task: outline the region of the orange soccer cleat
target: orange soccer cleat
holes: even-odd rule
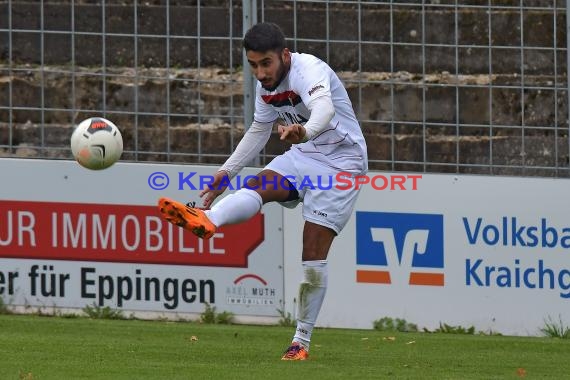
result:
[[[282,360],[304,360],[308,359],[309,354],[308,353],[304,346],[294,341],[291,345],[285,352],[281,359]]]
[[[208,219],[203,210],[187,205],[181,203],[165,197],[161,197],[158,202],[159,209],[164,219],[171,223],[190,231],[200,238],[209,239],[215,234],[216,226]]]

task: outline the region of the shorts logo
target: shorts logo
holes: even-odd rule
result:
[[[324,212],[319,210],[313,210],[313,214],[317,216],[321,216],[325,218],[327,218],[328,214]]]
[[[444,260],[443,215],[433,214],[416,214],[377,212],[356,212],[357,241],[356,258],[357,265],[356,278],[358,283],[376,283],[381,284],[406,283],[410,285],[421,285],[444,286]]]

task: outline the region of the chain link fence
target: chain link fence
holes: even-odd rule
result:
[[[380,170],[569,177],[568,94],[567,2],[558,0],[364,1],[222,1],[79,1],[5,1],[0,1],[0,155],[5,157],[70,158],[69,139],[73,126],[89,116],[105,116],[120,126],[125,142],[124,160],[220,164],[232,153],[251,117],[252,78],[244,64],[241,41],[245,27],[256,21],[271,21],[282,25],[292,50],[311,53],[325,59],[337,72],[346,85],[368,142],[370,168]],[[256,164],[262,165],[288,148],[273,137]]]

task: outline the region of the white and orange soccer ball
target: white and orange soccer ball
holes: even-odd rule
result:
[[[105,118],[97,117],[93,117],[82,121],[74,130],[71,137],[71,147],[72,153],[76,161],[83,167],[93,170],[99,170],[108,168],[118,161],[122,154],[123,150],[123,142],[121,133],[115,124]]]

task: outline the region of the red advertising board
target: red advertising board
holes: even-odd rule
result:
[[[264,240],[264,215],[259,213],[247,222],[220,228],[212,238],[207,240],[199,239],[192,234],[161,219],[156,206],[120,205],[76,203],[15,201],[2,200],[0,204],[0,257],[11,258],[114,262],[132,262],[141,263],[231,267],[248,267],[248,257]]]

